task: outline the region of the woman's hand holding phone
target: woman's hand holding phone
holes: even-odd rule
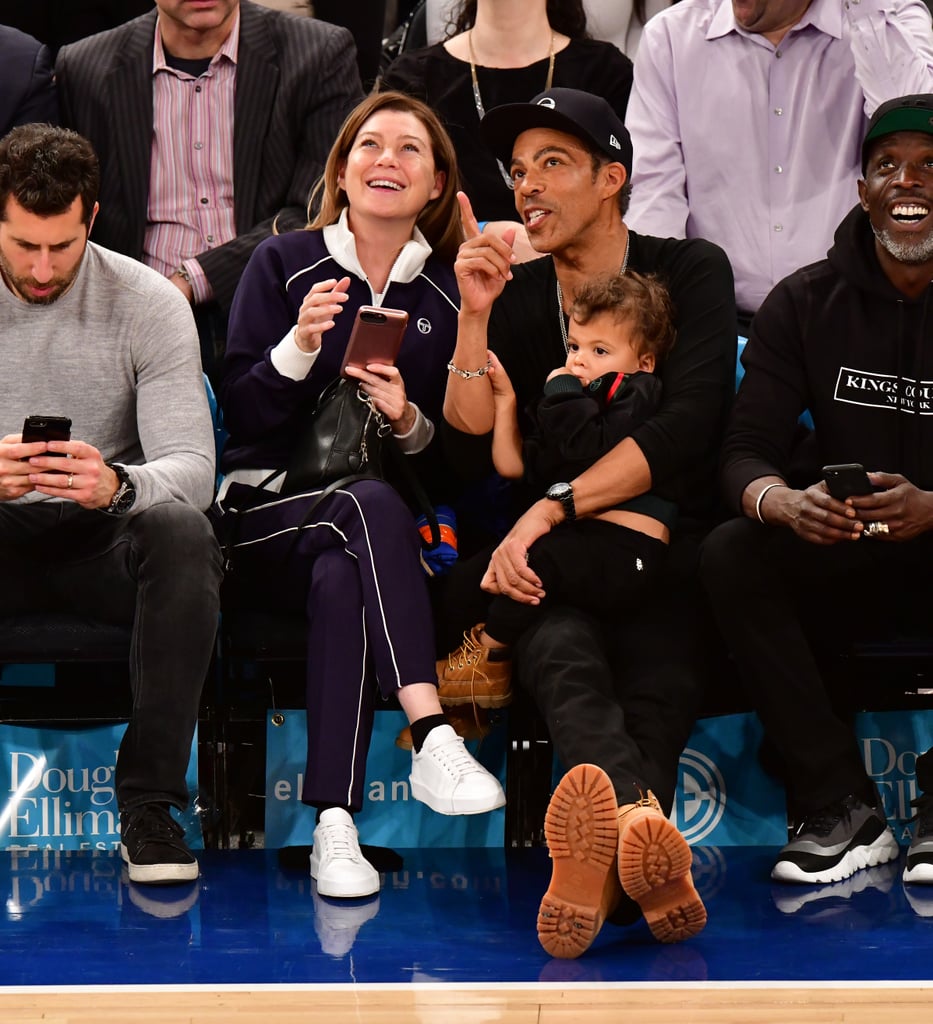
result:
[[[347,290],[350,284],[350,278],[346,276],[339,280],[330,279],[315,283],[306,295],[300,308],[294,336],[296,345],[301,351],[310,354],[318,351],[321,347],[323,335],[334,326],[336,316],[340,314],[349,296]]]
[[[413,428],[416,414],[414,408],[408,400],[404,382],[400,372],[395,366],[376,363],[372,363],[363,368],[347,365],[344,371],[346,375],[360,381],[364,391],[372,398],[376,407],[388,420],[394,433],[400,435],[406,434]]]

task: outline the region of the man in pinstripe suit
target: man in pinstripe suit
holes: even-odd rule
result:
[[[100,213],[94,227],[95,242],[145,262],[167,276],[193,305],[202,341],[202,359],[209,374],[222,350],[227,314],[239,277],[254,247],[271,232],[274,220],[280,230],[304,225],[309,189],[322,171],[329,148],[345,115],[363,97],[351,35],[343,28],[271,10],[245,0],[156,0],[156,9],[121,26],[61,48],[55,68],[63,123],[90,139],[101,161]]]

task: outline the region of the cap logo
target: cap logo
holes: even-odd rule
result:
[[[553,98],[549,97],[545,97],[538,101],[537,105],[553,109],[557,106]]]
[[[616,138],[614,134],[609,137],[609,144],[616,149],[621,150],[621,146],[617,138]]]

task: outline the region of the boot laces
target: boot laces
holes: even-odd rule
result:
[[[451,653],[448,657],[448,664],[451,669],[465,665],[470,665],[480,657],[482,652],[481,645],[474,641],[468,630],[463,633],[464,640],[462,644]]]

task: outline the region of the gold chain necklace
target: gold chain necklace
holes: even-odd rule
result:
[[[483,104],[479,86],[476,68],[476,60],[472,42],[472,27],[467,35],[473,96],[476,110],[480,121],[485,115],[485,109]],[[550,39],[549,64],[544,91],[548,91],[552,85],[555,60],[555,37],[552,30]],[[510,190],[514,190],[514,182],[501,161],[497,158],[496,162],[504,182]]]
[[[557,279],[556,284],[558,307],[558,316],[565,353],[569,355],[569,339],[567,325],[563,308],[563,295],[559,279]],[[619,276],[623,276],[626,272],[629,259],[630,243],[630,233],[626,237],[626,246],[619,272]]]

